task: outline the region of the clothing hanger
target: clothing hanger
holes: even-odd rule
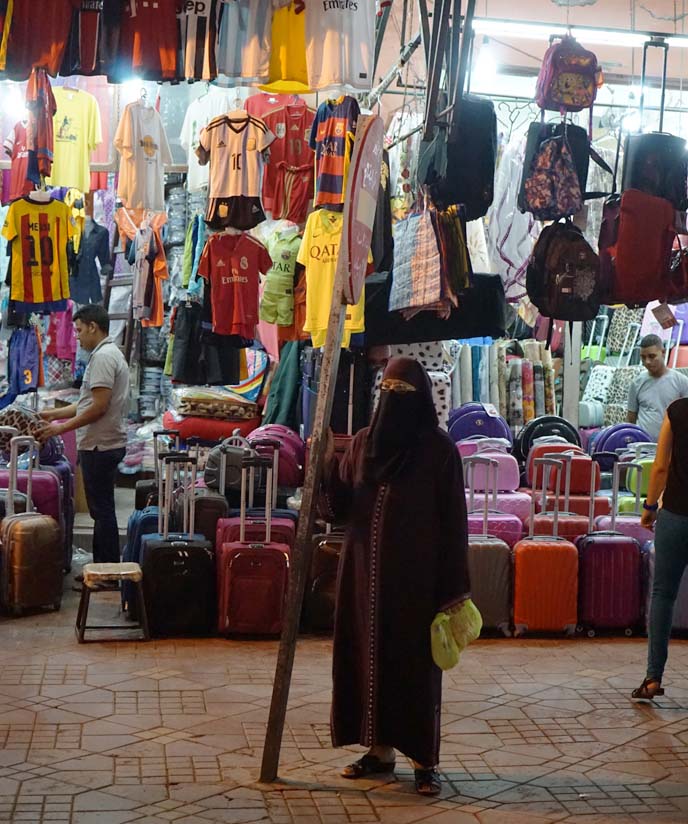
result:
[[[50,193],[44,189],[38,189],[34,190],[28,194],[28,198],[32,201],[39,203],[46,203],[51,201]]]

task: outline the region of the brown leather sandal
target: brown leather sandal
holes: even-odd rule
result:
[[[664,695],[664,690],[661,686],[661,682],[657,679],[651,678],[645,678],[640,687],[634,690],[631,697],[636,700],[647,700],[652,701],[655,697]]]
[[[344,768],[341,772],[341,776],[348,779],[360,779],[368,776],[390,774],[394,772],[395,766],[395,761],[387,762],[382,761],[376,756],[370,754],[366,754],[357,761]]]

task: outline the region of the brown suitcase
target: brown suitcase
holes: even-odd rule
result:
[[[345,536],[343,532],[339,531],[313,536],[313,557],[304,601],[303,620],[308,630],[320,632],[332,631],[334,627],[337,576],[340,558]]]
[[[13,504],[16,488],[18,452],[20,448],[26,446],[33,451],[39,447],[32,437],[15,437],[11,442],[9,489],[7,495],[7,514],[0,524],[1,573],[0,578],[0,602],[4,608],[13,614],[19,614],[25,610],[49,607],[60,609],[63,585],[64,548],[61,528],[53,518],[33,511],[31,492],[32,460],[28,472],[26,497],[28,512],[15,514]]]

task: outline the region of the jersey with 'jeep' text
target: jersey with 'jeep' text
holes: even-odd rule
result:
[[[216,43],[221,0],[181,0],[179,16],[183,57],[182,76],[188,80],[212,80],[217,76],[216,55]]]
[[[258,321],[259,297],[259,273],[265,274],[272,268],[272,260],[265,246],[249,235],[237,234],[214,234],[207,242],[202,255],[198,270],[199,275],[208,280],[210,285],[213,332],[222,335],[237,335],[249,339],[253,339]]]

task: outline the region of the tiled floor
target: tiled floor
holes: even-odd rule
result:
[[[165,641],[77,645],[73,633],[77,594],[69,590],[60,613],[0,621],[0,822],[94,824],[202,824],[206,822],[314,823],[431,821],[437,824],[536,824],[547,821],[586,822],[688,822],[688,641],[673,642],[666,697],[654,707],[631,705],[627,694],[641,679],[645,649],[644,640],[487,640],[473,646],[445,681],[442,762],[445,789],[439,801],[422,800],[412,792],[410,766],[401,758],[395,781],[350,783],[338,777],[338,768],[352,760],[352,752],[332,750],[328,736],[330,643],[327,639],[305,638],[298,648],[279,784],[260,786],[257,780],[277,646],[275,642]],[[116,618],[117,596],[102,594],[94,617]]]

